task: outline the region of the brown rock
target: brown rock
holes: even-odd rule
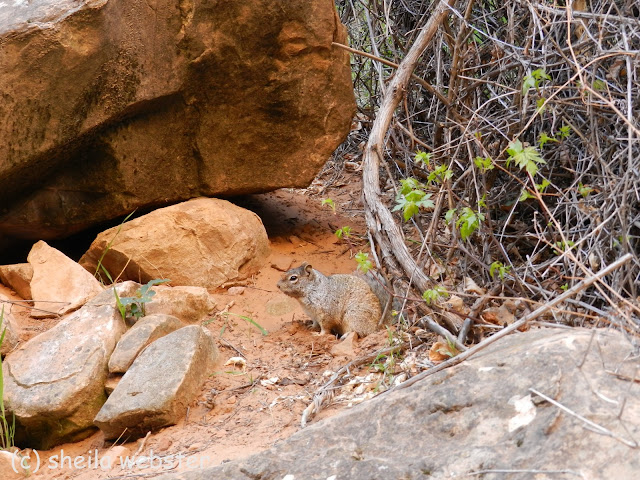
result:
[[[269,252],[268,238],[261,221],[256,214],[220,199],[199,198],[161,209],[100,233],[80,262],[88,271],[95,271],[97,263],[111,241],[111,247],[101,262],[110,273],[122,272],[121,278],[145,283],[156,278],[170,279],[172,285],[185,285],[215,288],[226,282],[245,278],[257,272],[266,260]]]
[[[163,285],[159,285],[152,288],[156,293],[151,302],[147,304],[146,311],[147,315],[156,314],[164,314],[173,316],[188,324],[199,323],[206,319],[213,311],[215,307],[215,302],[204,287],[181,286],[169,287]]]
[[[219,2],[160,0],[152,4],[127,0],[36,0],[25,2],[0,2],[0,159],[0,232],[8,236],[35,239],[61,237],[140,207],[164,205],[203,195],[226,195],[268,191],[282,187],[306,187],[348,132],[355,108],[348,53],[331,45],[331,41],[347,42],[332,0],[311,0]]]
[[[35,308],[32,312],[32,316],[39,317],[62,315],[77,309],[90,299],[94,297],[103,291],[102,285],[86,270],[62,253],[48,245],[43,241],[39,241],[32,248],[27,259],[33,269],[33,275],[30,286]]]
[[[12,289],[23,299],[31,299],[31,293],[30,284],[33,274],[33,267],[28,263],[23,264],[7,265],[0,266],[0,282],[4,285]]]

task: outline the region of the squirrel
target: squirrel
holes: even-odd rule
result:
[[[382,314],[381,303],[366,281],[358,276],[346,274],[337,274],[326,276],[305,262],[300,267],[287,270],[277,284],[278,288],[285,294],[294,298],[300,303],[304,311],[312,320],[314,325],[320,325],[320,335],[334,332],[340,335],[352,331],[363,337],[376,331]]]

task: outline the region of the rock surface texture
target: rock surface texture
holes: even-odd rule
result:
[[[36,0],[0,2],[0,209],[0,235],[34,239],[58,238],[141,207],[165,205],[200,196],[232,195],[308,185],[347,133],[355,110],[348,54],[330,44],[334,41],[345,43],[346,35],[331,0],[310,0],[221,2],[166,0],[149,3],[130,0]]]
[[[23,299],[31,299],[31,291],[30,284],[33,274],[33,267],[28,263],[22,263],[24,264],[4,265],[0,265],[0,283],[11,288]]]
[[[107,362],[120,336],[125,330],[124,322],[115,307],[115,299],[108,305],[87,305],[67,317],[51,329],[34,337],[7,356],[3,364],[5,406],[15,414],[18,431],[16,437],[17,443],[40,449],[46,449],[63,442],[73,441],[92,433],[93,419],[105,401],[104,384],[107,374]]]
[[[138,320],[119,340],[109,360],[108,366],[110,373],[125,373],[127,370],[144,347],[150,344],[157,339],[174,331],[185,325],[177,318],[170,315],[158,314],[148,315]]]
[[[509,478],[555,478],[562,469],[568,478],[636,478],[640,468],[640,458],[632,446],[640,436],[640,385],[636,381],[639,362],[635,348],[619,332],[600,330],[576,330],[544,329],[511,335],[461,365],[435,374],[405,389],[386,394],[306,428],[267,451],[213,468],[159,476],[162,480],[239,479],[316,479],[341,478],[374,480],[394,478],[415,479],[482,478],[489,480]],[[601,433],[534,393],[532,388],[611,432],[613,436]],[[506,470],[520,470],[524,472],[504,475]]]
[[[154,429],[173,424],[185,415],[188,407],[201,387],[217,357],[218,351],[212,336],[199,325],[191,325],[175,331],[155,341],[139,355],[117,385],[95,418],[95,423],[109,439],[118,438],[126,428],[127,434],[141,436]]]
[[[40,317],[62,315],[77,309],[89,300],[102,292],[103,288],[94,276],[61,252],[49,246],[43,241],[39,241],[32,248],[29,254],[28,261],[32,268],[33,274],[30,284],[30,289],[34,302],[33,317]]]
[[[245,278],[257,272],[266,261],[269,251],[269,242],[262,222],[256,214],[220,199],[199,198],[158,210],[105,231],[98,236],[80,262],[88,271],[95,271],[97,263],[111,242],[109,250],[102,260],[102,264],[113,275],[122,272],[121,278],[134,280],[143,283],[156,278],[170,279],[172,285],[195,286],[215,288],[226,282]]]

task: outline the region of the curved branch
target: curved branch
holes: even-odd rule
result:
[[[383,158],[385,136],[396,108],[406,92],[406,88],[420,57],[431,41],[441,23],[446,17],[450,7],[454,5],[456,0],[441,0],[405,57],[398,66],[396,74],[390,82],[375,120],[364,152],[363,173],[363,196],[367,223],[370,230],[383,251],[384,256],[394,256],[404,271],[422,291],[429,289],[431,282],[414,260],[404,242],[402,233],[389,210],[380,199],[380,187],[379,168]]]

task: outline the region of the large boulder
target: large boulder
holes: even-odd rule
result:
[[[157,278],[171,279],[171,285],[196,286],[207,288],[215,288],[226,282],[245,278],[257,272],[266,261],[269,251],[268,237],[260,219],[256,214],[220,199],[199,198],[158,210],[105,231],[98,235],[88,251],[80,260],[80,264],[90,271],[95,271],[98,262],[102,257],[102,265],[114,276],[120,274],[120,278],[133,280],[144,283]],[[163,311],[177,316],[183,318],[173,312]]]
[[[34,337],[7,356],[3,364],[5,406],[9,409],[9,418],[15,413],[17,428],[16,440],[19,445],[41,449],[47,449],[57,444],[85,437],[92,432],[93,419],[106,399],[104,385],[108,371],[107,366],[109,358],[119,338],[125,331],[125,324],[115,305],[115,297],[111,296],[103,305],[89,304],[68,316],[51,329]]]
[[[636,453],[636,441],[640,436],[640,385],[636,380],[640,363],[635,348],[621,333],[614,331],[547,329],[514,334],[489,347],[471,360],[427,378],[405,389],[385,394],[304,429],[283,442],[262,453],[213,468],[158,476],[159,480],[201,480],[216,478],[235,480],[289,478],[315,480],[333,478],[364,479],[421,479],[480,478],[491,480],[510,478],[543,478],[636,479],[640,470],[640,457]],[[535,393],[532,389],[546,396],[582,418],[570,413]]]
[[[346,42],[346,31],[340,23],[332,0],[255,0],[222,2],[159,0],[152,3],[129,0],[35,0],[0,2],[0,232],[9,237],[44,239],[61,237],[138,208],[170,204],[196,197],[264,192],[283,187],[306,187],[348,132],[355,108],[348,53],[332,46],[332,41]]]
[[[218,350],[212,335],[202,327],[197,325],[191,325],[179,329],[154,341],[134,361],[115,388],[95,418],[95,423],[104,433],[107,439],[117,439],[125,430],[128,435],[141,436],[154,429],[173,424],[185,415],[187,408],[201,388],[217,358]]]

